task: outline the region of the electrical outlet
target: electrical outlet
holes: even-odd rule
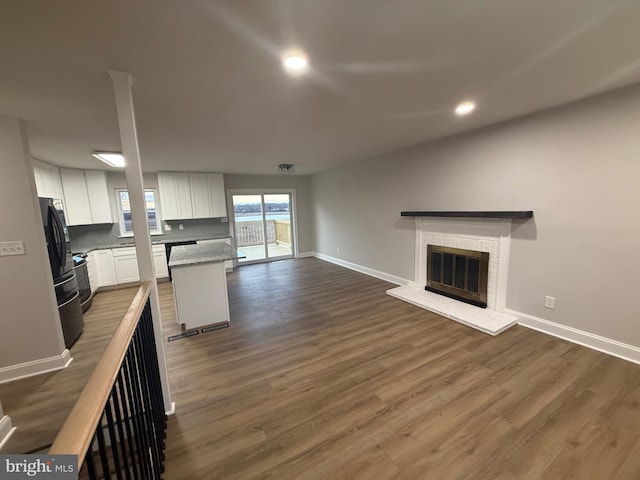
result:
[[[23,255],[25,254],[24,245],[23,241],[10,241],[6,242],[0,242],[0,256]]]
[[[554,309],[555,307],[555,297],[547,296],[545,298],[545,302],[544,304],[545,308]]]
[[[184,230],[184,226],[183,224],[179,224],[179,230]]]
[[[171,225],[167,223],[165,223],[165,231],[171,231],[172,229]]]
[[[340,254],[340,249],[338,246],[336,249],[336,253],[339,254]]]

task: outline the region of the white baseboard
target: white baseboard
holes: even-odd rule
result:
[[[0,420],[0,451],[2,449],[16,429],[16,427],[13,427],[10,417],[5,414]]]
[[[640,348],[614,340],[553,322],[527,314],[507,309],[506,312],[518,317],[518,324],[526,327],[596,350],[640,365]]]
[[[296,257],[297,258],[315,257],[315,252],[311,251],[306,251],[308,252],[299,252]]]
[[[65,349],[63,353],[57,356],[32,361],[6,367],[0,368],[0,384],[50,372],[66,368],[73,360],[69,350]]]
[[[358,272],[392,283],[398,285],[409,285],[413,283],[411,281],[398,276],[393,275],[367,267],[319,253],[315,252],[315,257]]]
[[[640,365],[640,348],[611,339],[553,322],[527,314],[509,309],[505,309],[504,313],[517,317],[518,324],[586,347],[635,363]],[[412,281],[403,278],[319,253],[315,252],[314,256],[320,259],[399,285],[415,285]]]

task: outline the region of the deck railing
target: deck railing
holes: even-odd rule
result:
[[[235,223],[236,242],[238,247],[243,247],[264,244],[264,233],[262,221],[241,221]],[[267,238],[267,243],[271,244],[276,243],[284,244],[289,246],[291,245],[290,224],[290,220],[266,220]]]
[[[143,282],[129,308],[109,343],[94,371],[49,451],[50,454],[77,454],[80,478],[101,479],[160,479],[164,469],[164,452],[166,433],[166,421],[149,298],[151,282]]]

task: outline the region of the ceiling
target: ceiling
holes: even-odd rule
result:
[[[640,3],[636,0],[455,0],[182,0],[4,0],[0,20],[0,113],[25,119],[33,157],[64,167],[103,168],[90,154],[94,150],[120,150],[112,86],[107,68],[131,72],[143,169],[266,174],[275,174],[279,163],[295,163],[296,174],[311,174],[349,162],[522,115],[639,81],[640,71]],[[312,69],[306,76],[292,78],[281,69],[280,53],[293,45],[306,51]],[[476,100],[478,109],[467,117],[456,117],[451,110],[460,100]]]

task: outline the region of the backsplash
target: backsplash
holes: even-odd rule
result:
[[[222,222],[220,218],[210,218],[208,219],[198,219],[172,220],[163,222],[163,234],[151,236],[152,241],[176,241],[198,239],[229,235],[229,223]],[[119,245],[133,243],[134,237],[127,237],[119,238],[120,234],[119,224],[102,224],[75,226],[68,227],[72,252],[81,252],[97,248],[108,248]],[[166,224],[171,226],[171,230],[164,229]],[[183,230],[178,229],[180,224],[184,226]]]

